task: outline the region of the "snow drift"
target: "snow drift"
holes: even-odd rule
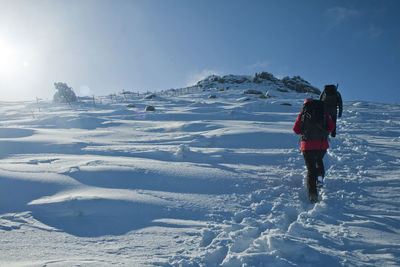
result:
[[[2,238],[0,245],[0,266],[69,266],[73,265],[96,266],[122,265],[137,266],[318,266],[398,266],[400,253],[400,179],[400,107],[395,105],[361,102],[345,102],[343,117],[338,123],[338,136],[331,140],[331,148],[325,158],[327,173],[325,185],[320,194],[320,201],[314,205],[308,202],[304,185],[305,167],[292,127],[304,99],[313,92],[300,93],[295,90],[286,90],[282,84],[271,81],[233,83],[230,76],[223,84],[209,79],[200,86],[162,92],[147,100],[143,95],[127,94],[118,98],[98,97],[96,105],[87,100],[68,105],[45,102],[0,102],[0,230]],[[242,94],[249,89],[268,92],[268,97]],[[155,106],[153,113],[144,111],[147,105]]]

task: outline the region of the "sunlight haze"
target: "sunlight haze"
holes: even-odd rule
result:
[[[400,68],[400,23],[396,12],[400,6],[399,1],[290,1],[265,1],[223,0],[219,1],[147,0],[117,1],[105,0],[67,1],[35,0],[0,0],[0,100],[31,100],[37,97],[51,99],[55,91],[53,82],[66,82],[79,95],[106,95],[124,90],[141,91],[154,91],[189,86],[209,74],[229,74],[252,75],[256,72],[267,71],[278,77],[299,75],[320,89],[327,83],[338,83],[344,99],[399,102],[397,78]]]

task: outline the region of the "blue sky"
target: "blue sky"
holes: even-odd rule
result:
[[[143,91],[185,87],[210,74],[241,74],[252,75],[256,72],[267,71],[278,77],[299,75],[320,89],[327,83],[338,83],[344,100],[361,100],[400,103],[400,98],[398,77],[400,72],[400,1],[394,0],[299,1],[293,0],[258,1],[254,0],[108,0],[0,0],[0,100],[51,98],[55,91],[53,84],[57,80],[68,83],[77,94],[103,95],[124,90]]]

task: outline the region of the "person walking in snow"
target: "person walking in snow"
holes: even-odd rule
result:
[[[331,117],[325,109],[325,106],[323,102],[319,100],[314,100],[310,97],[304,101],[304,103],[300,113],[297,118],[293,127],[293,131],[297,134],[301,134],[302,141],[301,144],[301,149],[307,169],[307,191],[309,199],[313,204],[318,201],[317,184],[319,175],[321,184],[325,175],[325,171],[323,162],[323,158],[326,152],[329,147],[328,138],[329,133],[335,129],[335,124]]]
[[[342,99],[341,95],[337,90],[338,86],[332,85],[324,85],[324,90],[321,94],[319,100],[322,100],[325,104],[327,112],[329,113],[335,124],[335,129],[331,132],[331,136],[334,137],[336,136],[336,132],[337,112],[339,108],[339,112],[338,117],[341,118],[343,109]]]

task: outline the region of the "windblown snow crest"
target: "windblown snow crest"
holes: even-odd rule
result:
[[[400,246],[399,174],[400,164],[400,106],[362,102],[345,102],[343,117],[338,122],[338,136],[330,141],[330,149],[325,159],[327,174],[324,188],[320,192],[321,201],[314,205],[308,202],[304,185],[305,167],[292,127],[304,99],[318,92],[308,90],[304,92],[286,87],[284,82],[266,74],[258,74],[252,79],[236,76],[210,77],[192,87],[155,93],[151,96],[131,93],[85,99],[70,105],[47,102],[1,102],[0,150],[0,231],[3,239],[0,245],[0,265],[69,266],[74,265],[97,266],[121,265],[140,266],[311,266],[323,264],[329,266],[399,266]],[[148,106],[154,107],[154,111],[145,111]]]

